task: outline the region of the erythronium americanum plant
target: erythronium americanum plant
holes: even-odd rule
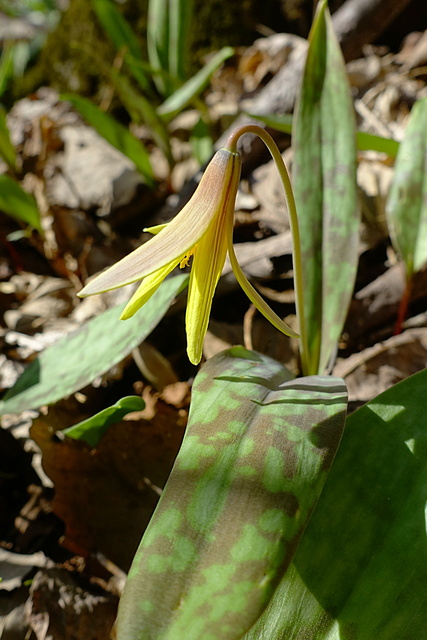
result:
[[[256,134],[265,142],[275,161],[281,177],[288,206],[294,245],[294,268],[297,309],[302,309],[301,258],[298,225],[295,204],[288,174],[281,155],[270,135],[257,125],[246,125],[235,130],[230,137],[226,146],[217,152],[208,166],[193,196],[180,212],[170,223],[147,229],[156,236],[86,285],[79,295],[85,296],[103,292],[141,280],[141,284],[122,313],[121,319],[129,318],[144,305],[155,292],[169,273],[178,265],[185,267],[192,260],[186,316],[187,348],[189,359],[194,365],[201,361],[203,342],[208,325],[213,296],[228,253],[231,265],[237,280],[248,297],[263,315],[279,330],[290,337],[298,337],[297,333],[274,313],[249,282],[238,264],[233,245],[233,225],[235,201],[240,179],[241,161],[237,148],[238,138],[247,133]],[[300,335],[304,346],[304,327],[300,317]],[[304,347],[300,350],[303,358]]]
[[[227,253],[237,279],[252,302],[281,332],[296,335],[263,301],[245,278],[236,260],[232,241],[234,204],[240,176],[239,139],[244,133],[258,134],[272,153],[284,185],[293,236],[293,260],[302,375],[301,379],[272,358],[237,346],[209,358],[195,377],[186,432],[178,456],[133,561],[118,610],[117,640],[421,640],[427,636],[427,579],[425,509],[427,481],[425,411],[426,369],[393,387],[346,417],[347,398],[344,380],[322,373],[331,366],[352,294],[358,260],[359,216],[357,202],[354,110],[347,83],[344,64],[325,0],[318,3],[292,133],[294,198],[280,153],[265,131],[251,124],[236,130],[209,165],[192,199],[168,225],[150,229],[155,237],[87,285],[81,295],[89,295],[141,280],[141,285],[126,307],[111,308],[39,355],[0,402],[0,413],[11,413],[50,404],[84,387],[127,355],[158,324],[188,277],[183,274],[164,279],[178,265],[191,265],[186,323],[189,358],[199,363],[213,296]],[[395,170],[400,174],[388,212],[393,228],[406,235],[393,234],[404,259],[422,258],[425,236],[425,105],[419,105]],[[130,397],[63,432],[65,438],[80,438],[86,448],[95,448],[110,424],[144,401]],[[117,546],[134,553],[134,539],[128,537],[128,518],[117,531],[115,516],[111,518]],[[49,446],[50,436],[43,437],[39,445]],[[120,312],[127,323],[118,323]],[[138,460],[144,469],[144,453]],[[134,313],[144,304],[144,313]]]

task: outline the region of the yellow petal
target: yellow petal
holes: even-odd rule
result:
[[[195,246],[207,230],[213,219],[220,214],[224,197],[224,185],[229,183],[235,168],[235,160],[236,154],[225,149],[220,149],[215,155],[205,171],[195,192],[190,200],[179,213],[160,233],[88,283],[78,295],[82,297],[110,290],[142,279],[173,261],[178,262],[179,257],[185,255],[191,248]]]
[[[236,278],[242,289],[243,289],[247,296],[256,307],[269,321],[275,327],[284,334],[294,338],[299,338],[299,334],[297,333],[274,312],[253,287],[247,279],[239,265],[234,251],[232,239],[232,229],[231,229],[228,236],[228,250],[230,263]]]
[[[235,153],[233,172],[230,181],[224,185],[224,190],[221,207],[221,215],[215,218],[208,230],[195,248],[189,284],[186,317],[187,349],[189,360],[194,364],[198,364],[201,359],[204,338],[207,330],[212,303],[213,296],[224,265],[227,251],[227,228],[229,224],[233,225],[233,218],[236,195],[240,179],[240,157]]]
[[[174,261],[165,266],[146,277],[144,279],[124,309],[120,317],[121,320],[125,320],[133,316],[149,299],[159,287],[165,278],[176,266],[176,261]]]
[[[224,265],[227,251],[227,242],[224,227],[223,217],[219,217],[211,229],[198,244],[194,252],[193,262],[191,268],[186,315],[187,351],[190,362],[197,364],[201,361],[203,342],[208,326],[213,296]]]
[[[163,223],[165,224],[160,224],[149,227],[144,228],[143,231],[146,232],[156,235],[165,228],[166,228],[169,223]]]

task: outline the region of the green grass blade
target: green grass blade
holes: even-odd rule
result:
[[[386,154],[391,158],[396,158],[399,148],[399,142],[391,138],[387,138],[365,132],[358,131],[356,136],[357,142],[357,147],[359,151],[371,150]]]
[[[408,276],[422,268],[427,262],[427,117],[427,97],[415,103],[412,110],[409,123],[407,127],[404,139],[401,143],[396,162],[394,174],[386,207],[387,220],[393,244],[405,263]]]
[[[10,169],[14,172],[16,168],[16,153],[15,148],[11,142],[8,127],[7,128],[6,112],[0,104],[0,155],[7,164]]]
[[[166,120],[170,120],[174,117],[187,106],[205,89],[209,82],[211,76],[223,63],[227,59],[233,55],[234,51],[231,47],[223,47],[220,51],[216,53],[210,61],[191,78],[170,96],[157,110],[160,115]]]
[[[337,454],[323,491],[296,553],[291,570],[287,573],[262,617],[244,640],[408,640],[424,639],[427,626],[427,558],[425,510],[427,494],[427,431],[425,427],[425,392],[427,385],[427,369],[383,393],[350,416]]]
[[[130,71],[142,89],[146,92],[150,93],[151,89],[150,84],[150,78],[145,69],[146,63],[143,58],[140,46],[135,34],[129,24],[111,0],[90,0],[97,17],[105,32],[117,49],[126,51],[125,60]]]
[[[356,131],[357,150],[362,151],[371,150],[386,154],[392,158],[396,158],[399,147],[399,142],[391,138],[387,138],[361,131]],[[279,116],[275,115],[269,115],[265,116],[251,113],[246,113],[248,117],[261,121],[268,127],[285,133],[292,134],[293,122],[293,116],[290,114],[284,114]]]
[[[174,165],[169,133],[164,122],[157,112],[151,101],[134,89],[129,81],[123,75],[111,69],[109,75],[124,106],[130,115],[132,121],[139,124],[143,123],[149,128],[155,142],[162,151],[167,159],[170,166]]]
[[[169,67],[169,56],[168,52],[169,32],[169,22],[168,18],[169,4],[169,0],[149,0],[148,8],[147,29],[147,42],[148,58],[153,70],[153,79],[160,94],[165,97],[168,96],[173,89],[170,79],[168,79]],[[160,71],[164,73],[155,73]]]
[[[78,95],[74,94],[65,94],[60,97],[72,104],[72,105],[95,130],[113,146],[133,161],[136,167],[141,174],[148,185],[153,186],[155,182],[155,177],[152,169],[149,155],[142,142],[138,139],[124,126],[117,122],[110,116],[89,100]]]
[[[108,310],[84,325],[75,332],[43,351],[28,367],[0,402],[0,414],[15,413],[53,403],[73,393],[91,383],[97,376],[102,375],[126,356],[151,333],[166,313],[178,292],[187,284],[188,276],[181,274],[166,280],[144,307],[144,313],[140,313],[125,321],[118,321],[125,306],[124,304]]]
[[[146,404],[140,396],[128,396],[121,399],[113,405],[101,411],[87,419],[63,430],[62,434],[70,438],[84,441],[93,448],[95,448],[104,434],[110,426],[122,420],[124,416],[131,412],[144,410]]]
[[[172,78],[177,78],[181,83],[184,82],[187,76],[187,61],[189,49],[190,36],[190,31],[193,15],[194,0],[169,0],[169,57],[169,72]]]
[[[174,92],[185,80],[187,76],[187,61],[189,50],[189,35],[193,14],[193,0],[149,0],[147,30],[147,44],[149,59],[155,73],[153,79],[159,91],[164,98],[171,96]]]
[[[346,390],[342,380],[316,376],[293,380],[291,374],[278,363],[264,356],[236,347],[214,357],[204,365],[195,380],[189,422],[183,444],[163,494],[133,562],[119,609],[117,640],[176,640],[238,640],[259,616],[292,558],[303,530],[320,494],[341,436],[345,420]]]
[[[333,29],[326,2],[321,2],[309,38],[309,47],[299,102],[298,103],[293,140],[294,150],[293,183],[300,227],[301,245],[303,259],[304,311],[307,327],[308,369],[305,373],[313,374],[324,371],[336,347],[346,316],[353,289],[358,259],[358,238],[359,218],[356,182],[356,145],[355,122],[343,58]]]
[[[6,41],[2,49],[0,56],[0,95],[1,97],[6,90],[10,80],[13,76],[14,72],[14,64],[15,44],[10,41]]]
[[[23,189],[18,182],[6,175],[0,175],[0,209],[12,217],[28,224],[36,229],[42,233],[40,218],[40,214],[34,197]]]

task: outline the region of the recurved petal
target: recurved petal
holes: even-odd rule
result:
[[[221,212],[230,181],[237,170],[240,176],[240,161],[237,154],[221,148],[215,155],[205,171],[199,184],[191,199],[171,222],[153,238],[88,283],[78,295],[82,297],[110,290],[140,280],[173,261],[178,261],[179,257],[184,255],[201,239],[216,216]]]
[[[195,248],[189,284],[186,317],[187,349],[188,357],[193,364],[198,364],[201,359],[204,338],[207,330],[212,303],[212,299],[225,262],[227,250],[227,230],[233,228],[234,210],[236,196],[240,179],[240,157],[236,154],[234,173],[223,194],[221,214],[215,218],[208,230]]]
[[[149,299],[154,294],[168,274],[177,266],[177,261],[174,261],[164,266],[148,276],[144,278],[142,282],[131,298],[121,314],[120,319],[125,320],[133,316]]]
[[[234,251],[232,239],[232,235],[231,232],[228,236],[228,250],[231,266],[238,282],[250,300],[271,324],[284,334],[294,338],[300,338],[299,334],[297,333],[274,312],[253,287],[247,279],[240,267],[238,263],[236,255]]]

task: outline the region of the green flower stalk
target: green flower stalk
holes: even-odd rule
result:
[[[241,161],[237,148],[237,142],[240,136],[248,132],[258,134],[268,146],[277,164],[279,157],[290,188],[289,181],[281,156],[270,137],[257,125],[249,125],[236,130],[230,137],[226,147],[219,150],[212,159],[191,199],[170,223],[146,229],[156,235],[147,242],[87,284],[78,295],[82,297],[108,291],[141,280],[141,284],[123,311],[121,319],[128,319],[147,302],[170,272],[178,265],[183,269],[192,259],[186,316],[187,350],[190,361],[195,365],[201,361],[203,342],[208,326],[213,296],[228,253],[231,266],[238,282],[250,300],[265,317],[279,330],[291,337],[300,337],[266,303],[249,282],[238,264],[233,245],[233,225],[235,201],[240,179]],[[289,203],[289,195],[285,186],[285,191]],[[277,153],[273,154],[272,145]]]

